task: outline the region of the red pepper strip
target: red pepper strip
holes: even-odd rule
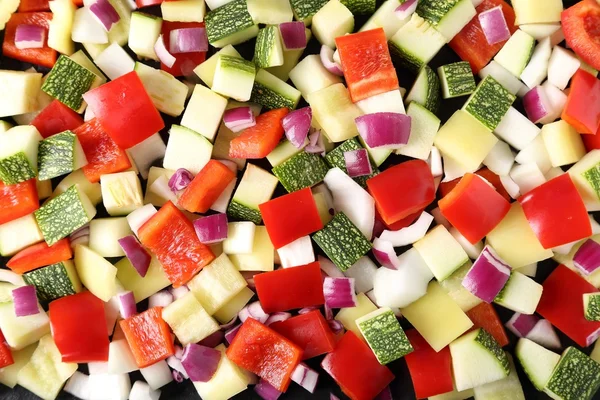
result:
[[[0,330],[0,368],[3,368],[8,366],[14,364],[14,362],[10,348],[6,342],[4,336]]]
[[[494,337],[501,347],[508,345],[509,341],[505,331],[504,326],[498,316],[497,312],[491,304],[484,302],[466,312],[467,316],[470,318],[474,325],[472,329],[483,328]]]
[[[579,69],[572,78],[570,89],[566,104],[560,117],[574,127],[579,133],[586,134],[593,134],[600,133],[600,80],[586,71]]]
[[[39,201],[35,178],[18,184],[6,185],[0,180],[0,225],[30,214],[39,208]]]
[[[71,259],[73,255],[69,240],[70,239],[66,238],[57,242],[50,247],[44,242],[38,243],[20,251],[9,260],[6,265],[14,272],[21,274],[25,273],[40,267],[50,265]]]

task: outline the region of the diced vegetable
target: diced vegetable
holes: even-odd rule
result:
[[[414,13],[409,21],[397,31],[389,41],[391,53],[399,57],[403,65],[414,71],[418,71],[420,68],[429,63],[447,41],[447,39],[426,20]],[[460,1],[465,4],[464,0]]]
[[[425,0],[420,2],[417,7],[416,13],[428,21],[449,41],[476,15],[476,11],[471,1],[459,0],[446,3],[433,0]]]
[[[476,88],[472,71],[470,65],[466,62],[457,62],[459,63],[449,64],[438,68],[438,73],[442,87],[442,91],[444,99],[468,95],[474,92]]]
[[[361,332],[377,358],[380,364],[384,365],[388,363],[404,356],[414,350],[410,342],[391,309],[387,308],[382,308],[357,319],[356,322]]]
[[[272,329],[301,347],[303,351],[303,359],[309,359],[333,351],[335,347],[335,337],[330,328],[327,322],[319,310],[314,310],[288,319],[284,321],[275,322],[270,325]]]
[[[205,310],[192,292],[188,292],[183,296],[173,302],[162,310],[162,317],[166,323],[170,326],[180,343],[185,346],[191,343],[196,343],[209,336],[220,329],[216,322]]]
[[[586,355],[580,351],[573,347],[568,347],[561,356],[544,389],[546,393],[553,397],[572,398],[591,399],[597,391],[600,386],[600,381],[597,376],[600,371],[600,366]]]

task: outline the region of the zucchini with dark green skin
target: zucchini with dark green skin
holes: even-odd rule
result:
[[[417,14],[424,19],[435,25],[442,20],[447,13],[460,1],[458,0],[419,0],[416,11]]]
[[[235,219],[249,221],[253,222],[258,225],[262,222],[262,216],[259,210],[253,209],[235,200],[232,200],[229,205],[227,209],[227,215]]]
[[[279,180],[286,190],[290,193],[307,187],[311,187],[321,182],[327,173],[329,168],[321,156],[317,154],[311,154],[303,151],[299,153],[272,169],[273,173]]]
[[[306,23],[330,0],[290,0],[291,6],[296,19],[300,21],[304,21]]]
[[[235,0],[207,13],[205,20],[206,30],[209,43],[213,44],[218,41],[240,32],[255,25],[248,10],[247,5],[245,0]]]
[[[38,158],[38,166],[39,180],[47,180],[72,172],[75,164],[77,137],[72,131],[66,131],[61,133],[51,136],[43,140],[39,143]]]
[[[325,155],[325,160],[331,168],[337,167],[346,173],[347,173],[346,165],[344,156],[344,152],[362,149],[364,148],[356,138],[352,138],[345,141]],[[366,181],[372,177],[379,173],[379,171],[375,164],[369,158],[372,168],[372,174],[367,176],[361,176],[353,178],[361,187],[366,188]]]
[[[440,97],[440,81],[438,76],[429,66],[425,65],[420,71],[411,89],[406,98],[406,102],[409,103],[415,101],[423,106],[433,113],[435,114],[439,109],[441,100]]]
[[[502,367],[505,371],[507,375],[510,371],[509,361],[505,353],[497,342],[492,335],[488,333],[485,329],[481,328],[475,339],[475,342],[478,343],[492,353]]]
[[[376,0],[341,0],[341,3],[345,5],[354,15],[369,15],[373,14],[376,10]]]
[[[290,85],[263,69],[259,69],[256,75],[251,95],[250,101],[262,105],[265,110],[271,110],[281,108],[287,108],[291,110],[295,109],[300,101],[301,93],[296,89]]]
[[[437,70],[441,81],[444,98],[452,98],[472,94],[476,89],[476,85],[472,70],[468,62],[463,61],[442,66]]]
[[[600,387],[600,364],[593,360],[588,356],[574,347],[568,347],[563,353],[550,378],[544,391],[556,399],[573,400],[587,400],[592,399]]]
[[[95,74],[83,67],[68,57],[61,55],[48,75],[41,88],[42,91],[64,104],[78,113],[83,103],[83,99],[82,95],[90,89],[95,78]]]
[[[353,265],[363,256],[370,251],[372,247],[371,243],[351,221],[343,212],[338,212],[326,226],[314,234],[312,238],[331,260],[342,272],[345,271]]]
[[[600,200],[600,163],[582,173],[582,176],[586,179],[597,195]]]
[[[590,321],[600,321],[600,293],[588,293],[584,295],[584,314],[586,319]]]
[[[49,302],[59,298],[78,293],[81,289],[81,284],[77,275],[73,262],[69,260],[48,266],[23,274],[23,279],[27,284],[35,286],[38,298],[41,302]]]
[[[9,185],[20,183],[36,177],[36,173],[31,166],[27,157],[24,152],[20,152],[0,160],[0,180]]]
[[[381,308],[356,320],[357,325],[368,344],[377,358],[380,364],[384,365],[396,360],[414,351],[414,349],[411,344],[392,310],[388,308]]]
[[[492,131],[496,129],[502,119],[517,97],[511,93],[492,77],[488,75],[479,85],[476,90],[468,100],[463,109],[473,116],[485,126]]]
[[[270,25],[262,29],[260,29],[256,39],[255,50],[253,61],[258,68],[267,68],[280,65],[281,64],[276,62],[278,57],[281,58],[280,62],[283,62],[283,57],[278,26]]]

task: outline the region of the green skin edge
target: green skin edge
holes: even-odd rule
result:
[[[314,234],[312,238],[331,260],[342,272],[345,271],[358,261],[363,256],[371,250],[372,246],[371,242],[366,238],[362,234],[343,212],[339,212],[333,218],[324,228]]]
[[[385,365],[410,353],[415,350],[411,344],[393,312],[388,311],[360,323],[358,327],[376,356],[380,364]]]
[[[41,88],[42,91],[64,104],[75,111],[78,111],[83,103],[83,99],[82,95],[89,90],[96,76],[92,72],[81,66],[66,56],[61,55],[47,77]]]
[[[438,76],[430,67],[426,65],[425,68],[425,72],[427,77],[428,91],[428,95],[426,103],[422,105],[434,114],[439,110],[441,101],[439,95],[441,88],[441,84]]]
[[[395,55],[403,66],[415,73],[417,73],[424,64],[421,60],[416,57],[396,44],[390,40],[389,46],[391,53]]]
[[[235,0],[209,12],[205,18],[205,22],[208,41],[212,44],[216,42],[250,27],[254,25],[252,18],[248,11],[247,5],[245,0]]]
[[[24,152],[20,152],[0,160],[0,180],[9,185],[17,184],[36,177],[36,173],[31,166]]]
[[[341,3],[347,7],[351,11],[353,15],[369,15],[373,14],[376,10],[376,0],[341,0]]]
[[[600,364],[573,347],[569,347],[563,353],[549,381],[545,389],[557,395],[562,399],[567,400],[585,400],[592,399],[597,390],[600,388]]]
[[[294,14],[298,20],[304,20],[313,16],[330,0],[290,0],[290,1]]]
[[[252,89],[250,101],[251,102],[257,103],[263,106],[265,111],[281,108],[286,108],[293,110],[296,108],[298,101],[284,96],[262,84],[256,81],[255,81]]]
[[[449,64],[442,67],[442,72],[446,78],[448,93],[451,97],[457,97],[473,93],[476,89],[476,85],[469,62],[459,62],[457,63]]]
[[[317,154],[311,154],[304,152],[300,152],[272,169],[273,174],[277,177],[286,190],[290,193],[308,187],[312,187],[323,180],[329,169],[327,165],[321,156]]]
[[[593,189],[600,200],[600,163],[582,173],[582,176],[587,180],[589,184]]]
[[[502,366],[507,375],[509,374],[510,370],[509,362],[505,352],[502,349],[496,340],[486,331],[481,327],[476,337],[475,341],[487,349],[495,356]]]
[[[259,31],[256,41],[254,58],[254,62],[258,68],[267,68],[271,67],[270,62],[271,57],[274,50],[275,42],[275,35],[279,35],[278,28],[275,26],[267,26]]]
[[[355,137],[347,140],[325,155],[325,160],[331,168],[338,167],[344,172],[347,173],[346,165],[344,157],[344,152],[349,151],[358,150],[363,148],[359,141]],[[371,164],[373,172],[371,175],[365,176],[361,176],[353,178],[361,187],[366,188],[366,181],[379,173],[378,169],[373,162],[369,160]]]
[[[226,55],[220,55],[221,68],[226,69],[234,69],[250,74],[255,75],[256,71],[255,65],[251,62],[240,58]]]
[[[27,284],[35,286],[38,298],[43,302],[48,302],[66,296],[75,294],[76,292],[63,263],[58,263],[23,274],[23,279]]]
[[[419,16],[428,21],[434,25],[437,25],[445,16],[448,12],[452,10],[460,0],[419,0],[416,12]]]
[[[43,140],[39,143],[38,160],[38,164],[39,180],[47,180],[72,172],[74,165],[76,135],[70,131],[65,131]]]
[[[232,200],[229,205],[227,209],[227,215],[235,219],[241,220],[250,221],[258,225],[262,222],[262,216],[259,210],[253,209],[235,200]]]
[[[590,321],[600,321],[600,295],[594,294],[586,296],[585,309],[585,318]]]
[[[503,86],[490,76],[488,76],[481,82],[473,95],[468,101],[464,109],[490,130],[494,131],[506,113],[516,99],[516,96],[506,90]]]

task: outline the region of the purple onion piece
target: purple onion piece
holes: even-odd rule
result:
[[[176,370],[172,370],[172,375],[174,379],[177,383],[182,383],[185,379],[182,373]]]
[[[411,129],[411,117],[404,114],[389,112],[376,113],[363,115],[356,118],[355,121],[359,133],[370,148],[382,148],[397,149],[408,143]]]
[[[412,15],[416,10],[418,4],[417,0],[408,0],[406,1],[396,8],[394,12],[396,16],[397,17],[402,20],[406,19]]]
[[[373,242],[373,246],[372,250],[373,254],[379,263],[384,267],[391,269],[397,269],[400,267],[400,263],[391,242],[376,238]]]
[[[16,27],[15,34],[15,45],[18,49],[22,49],[43,48],[46,35],[46,31],[43,27],[35,25],[24,24],[20,24]]]
[[[311,307],[306,307],[299,310],[298,309],[298,314],[301,315],[314,311],[319,309],[319,307],[315,306],[309,306]]]
[[[277,400],[282,393],[275,388],[265,380],[261,378],[257,385],[254,387],[254,391],[264,400]]]
[[[145,277],[150,265],[151,260],[151,256],[141,244],[140,244],[133,234],[125,237],[118,240],[118,242],[124,251],[126,256],[141,277]]]
[[[546,117],[552,112],[552,110],[545,91],[543,87],[537,86],[526,93],[523,99],[523,103],[526,113],[528,117],[533,123],[537,123]]]
[[[137,314],[137,310],[134,295],[132,291],[127,291],[117,295],[121,317],[125,319]]]
[[[574,266],[583,274],[587,276],[591,274],[597,270],[600,266],[600,244],[591,239],[587,239],[583,244],[577,251],[574,256],[573,261]]]
[[[356,149],[358,150],[346,151],[344,152],[344,156],[345,164],[348,174],[351,178],[362,176],[367,176],[372,174],[372,167],[369,158],[368,151],[365,149]]]
[[[194,382],[208,382],[214,375],[218,367],[222,354],[219,350],[196,344],[188,344],[185,348],[181,362],[190,378]]]
[[[309,135],[309,143],[304,150],[308,153],[315,154],[319,154],[319,153],[323,154],[325,152],[325,148],[321,132],[322,131],[318,130]]]
[[[314,370],[310,368],[304,363],[301,363],[297,365],[292,374],[291,379],[309,392],[313,394],[318,382],[319,374]]]
[[[282,123],[287,139],[297,148],[302,148],[310,130],[312,118],[312,111],[310,107],[305,107],[288,113],[283,119]]]
[[[509,39],[511,35],[501,6],[498,6],[481,12],[478,16],[481,27],[488,43],[492,45]]]
[[[320,59],[324,67],[331,73],[337,76],[343,76],[343,72],[342,67],[338,63],[333,60],[334,50],[325,45],[322,45],[320,52]]]
[[[111,30],[112,26],[120,21],[120,16],[111,3],[107,0],[96,0],[96,2],[89,7],[89,9],[93,16],[97,19],[107,32]]]
[[[208,51],[208,42],[206,30],[204,27],[193,27],[189,28],[174,29],[170,33],[170,49],[172,54],[203,52]]]
[[[354,278],[339,278],[325,277],[323,285],[323,292],[327,306],[331,308],[340,308],[357,307],[357,300],[354,287],[355,283]]]
[[[324,312],[326,320],[332,320],[333,318],[333,311],[331,307],[326,304],[328,303],[324,304]]]
[[[174,301],[173,296],[168,290],[162,290],[150,296],[148,306],[148,308],[157,307],[155,306],[166,307]]]
[[[279,24],[279,29],[283,40],[283,44],[286,50],[292,50],[301,49],[305,48],[307,44],[306,29],[304,22],[298,21],[292,22],[287,22]]]
[[[236,326],[232,328],[225,332],[225,340],[230,344],[231,344],[242,325],[241,323]]]
[[[225,331],[231,328],[236,325],[238,319],[237,314],[233,319],[225,324],[221,324],[220,327],[221,330],[225,330]]]
[[[506,327],[518,337],[526,337],[528,333],[532,330],[539,320],[538,316],[515,313],[511,318],[505,325]]]
[[[191,172],[184,168],[180,168],[172,175],[168,182],[168,185],[172,192],[176,194],[180,191],[187,188],[194,178],[194,176]]]
[[[388,385],[387,387],[380,392],[375,398],[374,400],[393,400],[393,399],[390,388]]]
[[[201,345],[207,347],[214,348],[223,342],[224,338],[224,332],[221,330],[219,330],[198,342],[198,345]]]
[[[223,213],[220,213],[196,219],[193,223],[195,230],[200,242],[206,244],[211,244],[221,242],[228,238],[228,222],[227,215]]]
[[[255,116],[250,107],[246,106],[247,107],[239,107],[226,110],[223,116],[223,121],[226,127],[235,133],[241,132],[243,130],[251,127],[256,125],[256,120]],[[237,165],[236,168],[237,171]]]
[[[39,314],[39,310],[38,303],[35,286],[31,285],[26,285],[13,289],[11,294],[13,299],[15,314],[18,317],[20,317],[32,315]]]
[[[332,331],[335,335],[337,335],[343,332],[344,330],[343,324],[341,322],[334,319],[330,320],[327,320],[329,326]]]
[[[490,246],[486,246],[464,278],[461,285],[474,295],[487,303],[491,303],[502,289],[510,277],[511,270],[510,266],[499,257]]]

